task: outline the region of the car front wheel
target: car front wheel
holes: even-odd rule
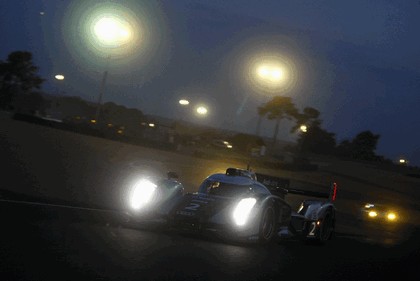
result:
[[[276,222],[275,211],[273,207],[271,206],[267,206],[263,211],[262,213],[259,230],[259,241],[261,244],[265,244],[271,242],[273,239],[275,235],[276,229]]]

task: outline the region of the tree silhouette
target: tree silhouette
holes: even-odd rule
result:
[[[298,115],[298,111],[295,106],[290,97],[277,96],[272,99],[263,105],[258,109],[260,114],[267,117],[270,120],[275,120],[276,123],[273,135],[273,143],[276,145],[279,128],[280,121],[283,119],[288,119],[290,120]]]
[[[350,157],[354,159],[365,160],[377,160],[378,156],[375,153],[376,148],[380,135],[373,134],[370,130],[364,131],[358,134],[351,142],[347,140],[341,142],[337,149],[337,155],[345,157]]]
[[[32,93],[33,90],[40,88],[44,80],[37,73],[38,67],[33,64],[32,59],[32,53],[25,51],[15,51],[8,55],[7,61],[0,61],[0,107],[5,108],[10,108],[18,95],[23,95]]]
[[[323,129],[317,124],[312,124],[306,133],[302,133],[298,141],[298,145],[302,151],[311,152],[321,154],[333,154],[336,144],[335,134],[327,131]]]

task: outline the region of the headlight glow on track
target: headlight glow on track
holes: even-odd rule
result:
[[[248,220],[248,218],[252,209],[256,203],[256,199],[254,198],[244,198],[237,204],[234,210],[233,215],[234,222],[239,226],[242,226],[246,224]]]
[[[148,180],[144,179],[142,180],[141,180],[135,184],[132,192],[130,200],[130,204],[133,209],[138,210],[142,208],[148,204],[151,200],[152,199],[155,192],[157,185]]]

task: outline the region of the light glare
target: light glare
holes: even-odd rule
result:
[[[157,186],[153,183],[147,180],[141,180],[134,186],[134,190],[132,195],[131,198],[131,206],[132,208],[137,210],[143,207],[149,203],[153,196],[156,188]]]
[[[55,75],[55,79],[60,80],[64,80],[65,79],[64,75],[60,74],[56,74],[58,75]]]
[[[128,23],[122,21],[123,20],[112,17],[101,17],[94,25],[94,33],[98,40],[103,44],[109,46],[118,45],[128,43],[130,32],[128,28]]]
[[[305,133],[306,133],[308,129],[306,125],[301,125],[300,128],[301,131]]]
[[[206,115],[208,112],[207,108],[203,106],[199,106],[196,110],[197,113],[201,115]]]
[[[243,198],[238,204],[235,209],[233,213],[233,218],[236,224],[236,225],[241,226],[245,225],[248,219],[250,213],[253,207],[256,203],[256,199],[254,198]]]
[[[391,212],[387,214],[387,219],[391,221],[392,221],[396,219],[396,214],[392,212]]]
[[[370,211],[368,214],[369,216],[373,218],[377,216],[377,212],[373,211]]]

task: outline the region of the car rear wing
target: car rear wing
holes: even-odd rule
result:
[[[279,196],[283,198],[288,194],[293,194],[311,197],[323,198],[327,199],[332,202],[336,200],[337,194],[338,185],[334,182],[331,186],[329,193],[309,190],[304,189],[300,189],[290,188],[290,179],[277,177],[256,173],[257,181],[263,184],[274,194]]]

